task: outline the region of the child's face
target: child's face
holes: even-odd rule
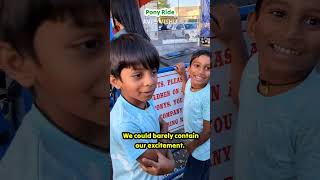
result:
[[[307,72],[311,70],[319,60],[320,52],[320,0],[264,0],[258,17],[252,16],[249,20],[249,31],[254,39],[256,41],[259,53],[260,67],[264,67],[264,71],[275,72],[295,73],[300,72]]]
[[[121,89],[121,93],[124,98],[129,102],[134,105],[138,107],[143,108],[145,107],[145,103],[152,98],[152,96],[156,88],[157,82],[157,71],[156,69],[150,70],[151,69],[146,69],[140,66],[141,67],[133,68],[123,68],[120,74],[121,80],[112,78],[111,82],[119,89]]]
[[[197,58],[194,59],[191,65],[188,69],[189,75],[191,79],[191,83],[192,87],[197,89],[202,88],[207,85],[208,82],[210,78],[210,72],[211,68],[210,61],[210,57],[209,57],[205,55],[202,55]]]
[[[90,121],[100,125],[106,125],[106,120],[107,112],[106,105],[107,101],[106,78],[106,63],[107,59],[105,23],[102,15],[91,19],[95,21],[89,26],[79,27],[70,18],[62,22],[56,22],[46,21],[36,30],[34,41],[34,46],[38,61],[40,65],[35,65],[34,81],[32,85],[36,93],[36,101],[41,110],[47,114],[52,120],[61,119],[67,120],[73,118]]]

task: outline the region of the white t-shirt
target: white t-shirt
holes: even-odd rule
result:
[[[109,164],[106,154],[97,150],[80,143],[65,134],[48,121],[45,117],[34,104],[31,111],[26,115],[9,148],[0,163],[0,179],[13,180],[56,180],[60,179],[77,180],[104,180],[109,179]]]
[[[162,179],[162,176],[154,176],[147,173],[140,167],[137,158],[144,153],[148,149],[136,149],[135,146],[136,143],[155,143],[158,141],[155,139],[123,139],[122,132],[128,132],[133,134],[138,133],[153,132],[160,133],[160,126],[158,118],[159,117],[153,105],[152,101],[149,101],[150,106],[145,110],[138,108],[134,106],[128,102],[120,95],[110,114],[110,152],[112,161],[113,171],[113,180],[157,180]]]
[[[200,90],[196,92],[192,92],[191,89],[191,79],[189,79],[186,84],[183,111],[183,116],[185,132],[189,132],[190,133],[194,132],[197,133],[201,133],[203,129],[203,121],[209,121],[210,123],[210,83],[208,83],[205,87]],[[199,146],[192,152],[192,156],[196,159],[201,161],[205,161],[209,159],[210,159],[210,137],[209,139]]]

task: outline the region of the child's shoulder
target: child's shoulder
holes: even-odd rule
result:
[[[210,94],[210,79],[208,82],[200,91],[203,97],[208,98]]]
[[[136,108],[132,105],[127,102],[121,95],[117,100],[113,108],[110,113],[110,119],[113,121],[123,122],[132,121],[132,120],[137,118],[141,112]]]
[[[15,135],[15,136],[6,152],[5,156],[1,160],[0,173],[2,178],[7,179],[32,179],[36,178],[38,173],[37,170],[39,165],[38,162],[38,156],[39,134],[36,127],[35,129],[34,124],[31,118],[33,113],[29,112],[23,120],[18,130]],[[14,173],[8,169],[15,169]]]
[[[189,91],[191,87],[191,78],[188,78],[186,83],[185,86],[185,91]],[[187,95],[187,94],[188,93],[184,94]]]
[[[247,62],[247,63],[244,70],[244,74],[258,74],[259,72],[258,63],[259,65],[259,60],[258,53],[254,54],[253,54]]]

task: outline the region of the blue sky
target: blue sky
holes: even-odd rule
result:
[[[168,0],[168,4],[169,3],[171,7],[177,7],[178,5],[178,1],[179,1],[179,5],[180,7],[185,6],[200,6],[200,4],[201,0],[172,0]]]

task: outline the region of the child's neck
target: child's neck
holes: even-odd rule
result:
[[[126,96],[125,94],[121,94],[124,99],[129,103],[134,106],[141,109],[147,109],[149,107],[149,103],[148,102],[144,102],[138,101]]]
[[[259,76],[259,80],[258,89],[259,93],[265,96],[273,96],[281,94],[287,92],[300,84],[307,78],[310,73],[311,72],[306,72],[304,73],[287,75],[283,74],[276,76],[277,74],[275,73],[266,73]]]
[[[191,83],[191,85],[190,89],[192,92],[196,92],[199,91],[205,87],[206,87],[206,86],[208,83],[201,86],[196,86],[192,85],[192,81]]]
[[[264,96],[273,96],[281,94],[287,92],[291,89],[292,89],[300,84],[303,81],[296,81],[298,82],[282,85],[275,85],[263,83],[260,81],[257,89],[260,94]]]

